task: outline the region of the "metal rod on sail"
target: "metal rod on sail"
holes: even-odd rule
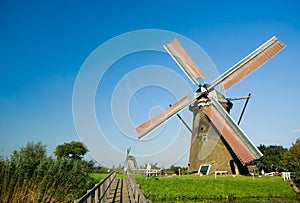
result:
[[[247,99],[251,97],[252,96],[244,96],[242,97],[228,98],[226,99],[232,101],[238,100]]]
[[[176,114],[177,116],[187,128],[192,134],[192,131],[190,127],[188,125],[182,118],[178,113]],[[169,104],[170,107],[173,105]]]
[[[244,113],[249,100],[251,97],[251,93],[249,93],[248,96],[248,98],[247,98],[244,106],[239,119],[237,124],[239,125],[243,116]]]

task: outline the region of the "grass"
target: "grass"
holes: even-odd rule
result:
[[[229,176],[225,177],[219,177],[215,179],[211,176],[179,176],[167,178],[168,177],[151,177],[146,179],[145,176],[133,176],[144,191],[146,198],[155,201],[169,201],[206,200],[230,200],[252,198],[272,198],[291,199],[296,200],[296,194],[290,187],[290,186],[282,181],[281,177],[267,177],[255,178],[242,176],[234,177]]]
[[[108,174],[104,173],[91,173],[90,176],[98,182],[99,182],[103,179],[109,174],[107,173]]]
[[[95,180],[98,182],[99,182],[107,176],[110,174],[108,173],[91,173],[90,176]],[[123,174],[117,174],[116,178],[125,178],[125,175]]]

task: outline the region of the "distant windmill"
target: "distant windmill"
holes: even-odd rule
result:
[[[275,36],[270,39],[250,54],[217,78],[210,84],[201,85],[198,79],[205,77],[198,67],[191,59],[177,40],[175,39],[164,47],[184,72],[191,81],[199,87],[192,99],[187,96],[173,105],[168,109],[137,127],[136,131],[140,140],[142,138],[161,124],[169,119],[180,111],[188,106],[194,115],[190,150],[189,167],[189,171],[198,171],[204,174],[209,174],[218,171],[227,171],[232,174],[247,173],[246,163],[259,158],[263,155],[228,113],[232,107],[232,102],[214,89],[220,84],[223,90],[227,89],[234,85],[253,72],[281,50],[285,47]]]
[[[124,164],[124,171],[125,169],[127,170],[136,169],[138,168],[136,160],[134,156],[130,155],[129,156],[131,149],[131,147],[127,149],[126,158]]]

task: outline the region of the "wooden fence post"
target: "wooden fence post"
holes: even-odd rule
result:
[[[99,188],[97,187],[96,191],[95,189],[95,194],[94,199],[95,197],[95,202],[98,203],[99,197]]]

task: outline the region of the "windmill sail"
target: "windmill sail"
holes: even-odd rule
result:
[[[210,90],[211,90],[216,86],[220,84],[222,84],[223,89],[227,89],[235,84],[253,72],[257,69],[272,57],[278,53],[279,51],[285,47],[285,45],[280,42],[276,37],[272,37],[271,39],[266,42],[246,57],[240,61],[223,74],[213,81],[209,89]]]
[[[195,63],[188,55],[176,38],[173,41],[168,44],[164,45],[164,47],[179,66],[184,72],[191,81],[195,84],[199,86],[200,84],[197,79],[201,78],[205,78],[204,74],[201,72],[199,68]]]
[[[187,96],[186,96],[178,102],[173,105],[169,108],[168,109],[149,120],[137,127],[135,129],[138,135],[139,140],[140,139],[146,135],[148,133],[156,128],[161,124],[173,116],[184,108],[186,107],[195,101],[195,99],[193,99],[189,101],[189,97]]]
[[[233,119],[216,99],[212,96],[208,98],[210,98],[212,105],[204,106],[203,109],[206,114],[217,129],[243,164],[247,163],[253,160],[258,159],[263,156],[262,154],[238,125],[237,125]]]
[[[127,150],[127,158],[131,150],[131,145]]]

